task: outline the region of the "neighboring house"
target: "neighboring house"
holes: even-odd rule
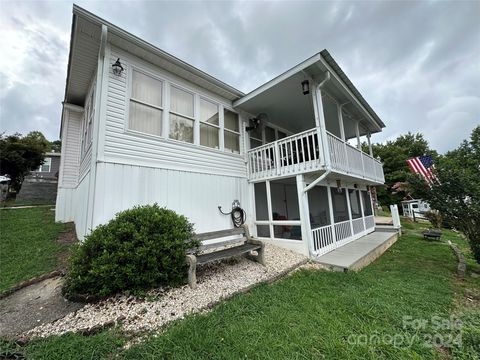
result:
[[[424,213],[431,210],[431,209],[428,203],[420,199],[415,199],[411,200],[406,200],[401,202],[402,207],[403,215],[412,219],[415,217],[421,218],[425,218]]]
[[[58,180],[61,158],[61,154],[59,153],[50,152],[45,154],[44,162],[39,168],[33,171],[24,179],[20,191],[16,197],[16,201],[23,202],[38,202],[55,204],[57,193]]]
[[[382,131],[383,123],[325,49],[251,92],[245,94],[144,41],[74,5],[70,53],[61,128],[62,154],[56,212],[57,221],[74,221],[78,236],[82,238],[95,227],[112,219],[117,212],[141,204],[157,203],[186,216],[194,223],[197,233],[233,227],[230,217],[221,214],[218,207],[229,210],[237,199],[247,214],[247,223],[255,236],[305,254],[318,255],[374,231],[374,219],[368,186],[384,184],[382,163],[360,150],[360,138]],[[357,146],[349,145],[348,139],[353,139]],[[118,58],[122,68],[114,66]]]

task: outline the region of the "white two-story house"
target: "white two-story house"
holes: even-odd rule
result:
[[[136,205],[157,203],[188,217],[198,233],[234,227],[231,219],[217,209],[229,210],[237,199],[247,215],[247,222],[253,234],[264,240],[312,256],[322,254],[373,231],[375,227],[369,187],[384,183],[382,164],[371,155],[360,151],[360,140],[382,130],[383,123],[325,49],[247,94],[234,88],[79,7],[74,6],[68,71],[61,125],[62,152],[56,213],[56,221],[74,221],[80,240],[99,224],[107,223],[118,212]]]

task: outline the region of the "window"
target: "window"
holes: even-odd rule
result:
[[[219,112],[218,105],[212,103],[204,99],[200,99],[200,144],[206,146],[217,149],[219,148]]]
[[[96,84],[92,84],[92,89],[85,103],[85,107],[83,116],[81,144],[81,158],[83,159],[89,148],[92,142],[93,134],[94,105],[95,85]]]
[[[333,205],[334,221],[336,223],[345,221],[349,220],[349,216],[346,197],[345,193],[345,189],[331,188],[332,204]]]
[[[194,115],[194,95],[191,93],[172,86],[171,88],[170,101],[170,138],[173,139],[193,143]]]
[[[353,220],[354,219],[361,218],[362,216],[361,210],[360,199],[358,194],[358,190],[353,189],[349,189],[348,191],[350,200],[351,211]]]
[[[255,200],[256,220],[267,220],[269,219],[268,214],[268,210],[266,185],[265,181],[261,183],[254,183]]]
[[[316,186],[309,191],[308,192],[308,196],[310,215],[309,214],[311,227],[312,229],[325,226],[331,224],[330,218],[328,198],[328,188],[324,186]]]
[[[250,149],[252,149],[260,146],[263,144],[262,135],[262,128],[263,127],[259,126],[255,129],[254,129],[249,132],[250,140]]]
[[[50,172],[51,170],[51,159],[50,157],[46,157],[44,160],[43,164],[38,168],[37,172]]]
[[[361,191],[363,199],[364,212],[364,216],[368,216],[373,214],[372,206],[369,192],[367,191]],[[405,210],[405,205],[404,208]]]
[[[240,153],[240,140],[239,119],[238,114],[224,108],[224,145],[225,151],[229,151],[235,153]]]
[[[162,81],[156,79],[135,70],[132,72],[132,85],[130,103],[128,128],[137,131],[154,135],[160,136],[162,131],[162,118],[163,110],[162,103],[163,99],[162,88]]]
[[[270,185],[272,214],[272,219],[281,221],[284,220],[300,220],[298,197],[296,183],[295,179],[288,178],[290,179],[270,181]]]
[[[265,137],[266,143],[274,142],[276,139],[275,129],[272,128],[268,126],[266,126],[265,129]]]

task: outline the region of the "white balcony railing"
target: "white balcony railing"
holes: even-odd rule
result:
[[[328,132],[327,131],[327,136],[329,148],[332,170],[360,177],[377,182],[383,183],[384,179],[383,168],[380,162],[369,155],[352,146],[345,141]]]
[[[247,156],[250,180],[258,180],[319,170],[325,166],[325,159],[318,140],[318,130],[314,128],[264,145],[248,151]],[[383,165],[377,160],[345,142],[327,131],[327,140],[332,170],[338,172],[374,181],[380,183],[384,183]]]

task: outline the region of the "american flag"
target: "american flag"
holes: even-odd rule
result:
[[[432,169],[434,169],[434,165],[431,156],[421,156],[406,160],[409,166],[413,172],[421,175],[429,185],[433,184],[434,180],[436,180],[436,176],[432,173]]]

